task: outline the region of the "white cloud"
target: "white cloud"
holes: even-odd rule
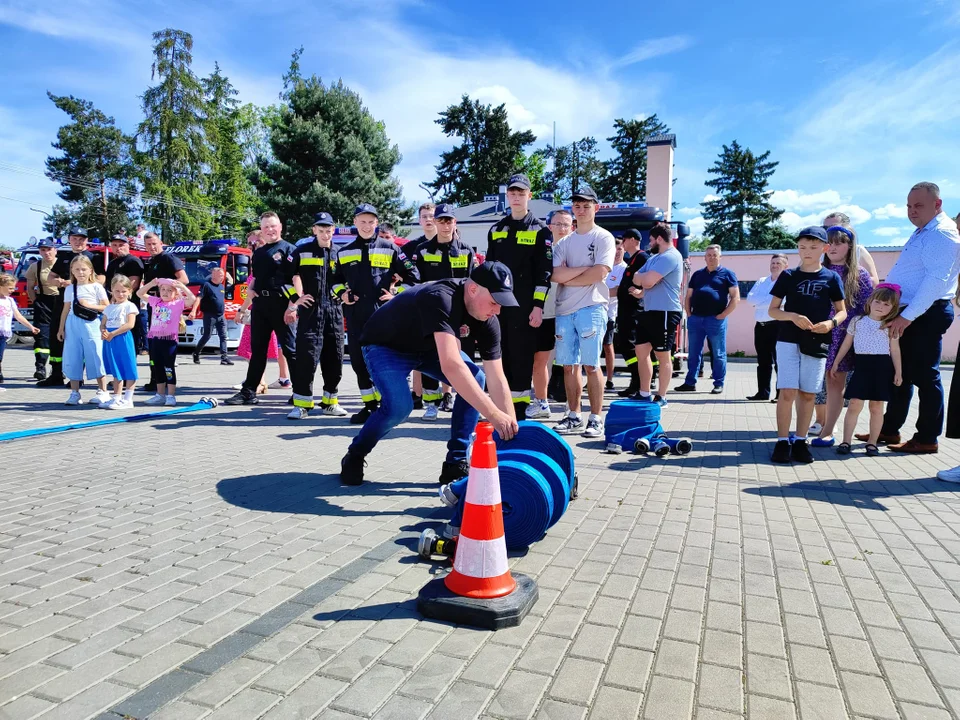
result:
[[[705,220],[701,215],[685,221],[691,232],[691,235],[696,236],[702,235],[705,229]]]
[[[621,68],[638,63],[664,55],[682,51],[690,47],[694,43],[690,37],[682,35],[676,35],[663,38],[653,38],[642,43],[633,50],[617,59],[610,65],[609,69]]]
[[[878,219],[903,219],[907,218],[907,211],[905,205],[896,205],[891,203],[873,211],[873,215]]]
[[[800,212],[822,211],[832,206],[840,205],[842,201],[840,194],[834,190],[829,190],[813,193],[805,193],[791,189],[773,191],[770,201],[775,207],[789,211]]]
[[[810,214],[803,216],[791,211],[786,211],[781,217],[781,222],[788,231],[792,233],[796,232],[803,228],[815,225],[820,225],[822,219],[822,215],[818,213]]]
[[[683,207],[675,211],[678,215],[686,217],[693,217],[697,215],[702,212],[702,208],[696,207]]]
[[[721,198],[718,195],[708,194],[703,197],[702,203],[706,203],[718,200]]]
[[[888,226],[874,228],[870,231],[875,235],[885,237],[910,236],[911,230],[898,227]]]
[[[850,217],[851,223],[855,226],[862,224],[870,220],[872,216],[870,212],[857,205],[846,204],[827,208],[827,210],[823,213],[823,217],[827,217],[831,213],[836,212],[840,212],[844,213]]]

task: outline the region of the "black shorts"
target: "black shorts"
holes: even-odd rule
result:
[[[536,352],[548,352],[554,350],[556,341],[556,322],[555,318],[545,318],[536,330],[537,334],[536,343]]]
[[[636,345],[651,344],[654,351],[659,352],[673,351],[676,343],[676,332],[681,320],[681,311],[645,311],[638,316],[636,330]]]
[[[608,319],[606,329],[602,343],[602,345],[609,345],[613,344],[614,340],[614,336],[616,325],[613,320]]]

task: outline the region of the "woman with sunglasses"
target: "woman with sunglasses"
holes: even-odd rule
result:
[[[832,368],[838,351],[846,335],[846,330],[851,319],[864,314],[866,303],[872,292],[874,284],[868,271],[858,264],[856,234],[853,229],[838,225],[827,228],[828,245],[823,263],[826,268],[837,273],[843,282],[847,318],[833,330],[831,343],[827,358],[827,367]],[[828,447],[835,444],[833,431],[843,407],[844,392],[848,373],[852,370],[853,359],[849,353],[837,366],[837,372],[826,374],[825,416],[819,435],[810,444],[814,447]],[[820,403],[820,394],[815,402]]]

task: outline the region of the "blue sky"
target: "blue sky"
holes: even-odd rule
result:
[[[14,245],[39,232],[42,216],[29,208],[50,209],[57,186],[42,177],[43,162],[64,116],[46,98],[45,91],[88,98],[130,132],[141,118],[139,96],[150,83],[151,31],[172,26],[193,33],[195,70],[206,75],[216,60],[247,102],[275,103],[293,48],[304,45],[303,70],[331,81],[341,78],[359,93],[405,157],[397,172],[409,200],[425,199],[417,184],[433,179],[439,153],[452,145],[434,122],[437,113],[466,93],[490,103],[506,102],[513,127],[533,129],[541,146],[550,140],[554,120],[560,144],[585,136],[608,137],[614,118],[657,114],[677,135],[675,199],[695,230],[702,226],[699,205],[710,191],[702,184],[722,145],[735,139],[756,152],[770,150],[780,165],[770,185],[791,229],[818,221],[828,210],[844,209],[851,215],[867,245],[903,243],[911,230],[903,205],[911,184],[927,179],[941,184],[947,213],[960,213],[960,0],[869,0],[791,3],[748,1],[668,3],[656,8],[639,2],[442,2],[435,0],[323,0],[315,5],[284,0],[206,4],[179,0],[152,3],[105,0],[40,1],[0,0],[0,206],[4,219],[3,244]]]

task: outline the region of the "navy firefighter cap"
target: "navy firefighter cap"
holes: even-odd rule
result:
[[[819,226],[811,226],[803,229],[797,234],[796,239],[798,241],[804,238],[816,239],[826,243],[828,242],[827,233],[825,229]]]
[[[38,248],[52,248],[56,247],[53,237],[48,237],[40,240],[37,245]]]
[[[455,218],[455,207],[451,204],[442,203],[436,206],[434,215],[434,219],[451,218]]]
[[[334,220],[332,217],[332,215],[326,212],[319,212],[314,215],[314,219],[313,226],[334,226],[335,224]]]
[[[513,188],[520,188],[530,190],[531,188],[531,183],[527,176],[523,174],[516,174],[511,176],[507,184],[508,189]]]
[[[378,210],[372,204],[366,203],[362,203],[355,208],[354,213],[354,217],[355,217],[361,214],[371,214],[379,218]]]
[[[513,278],[510,269],[505,265],[497,261],[486,261],[473,270],[469,278],[488,290],[495,301],[502,306],[511,307],[518,307],[519,305],[513,293]]]

